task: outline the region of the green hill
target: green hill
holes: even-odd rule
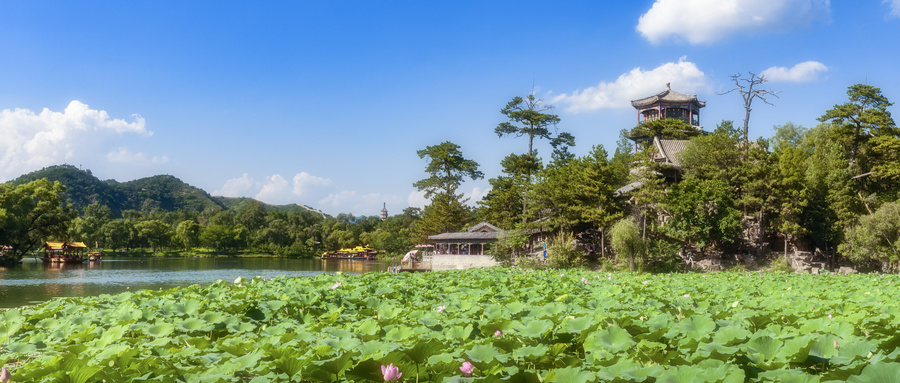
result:
[[[20,184],[43,178],[53,181],[59,181],[67,187],[64,197],[71,201],[74,207],[81,212],[88,205],[95,202],[108,206],[116,216],[121,216],[121,212],[127,210],[136,210],[144,212],[185,210],[190,211],[202,211],[208,208],[222,208],[238,212],[255,199],[244,197],[235,198],[218,196],[214,197],[202,189],[192,186],[173,176],[167,175],[158,175],[120,183],[114,180],[102,181],[93,175],[90,170],[83,170],[71,165],[55,165],[21,176],[10,182],[14,184]],[[304,205],[293,204],[285,205],[265,205],[266,209],[273,209],[286,212],[309,211],[326,216],[321,211]]]
[[[23,175],[9,182],[17,185],[44,178],[53,181],[58,181],[66,186],[67,191],[63,195],[80,211],[89,204],[96,202],[111,208],[114,214],[119,215],[123,208],[122,203],[126,198],[115,181],[102,181],[92,175],[91,170],[81,170],[71,165],[56,165]]]
[[[45,168],[19,177],[11,182],[15,184],[20,184],[43,178],[64,184],[67,190],[64,196],[71,201],[74,207],[81,212],[88,205],[95,202],[108,206],[117,217],[125,210],[137,210],[150,213],[157,210],[172,211],[180,209],[191,211],[202,211],[211,207],[226,208],[222,204],[214,199],[205,191],[190,185],[173,176],[159,175],[121,183],[114,180],[101,181],[88,170],[82,170],[70,165],[58,165]]]
[[[212,198],[227,208],[234,211],[239,211],[252,202],[256,201],[255,199],[247,197],[233,197],[213,196]],[[264,204],[266,209],[267,210],[272,209],[285,212],[287,213],[301,211],[309,211],[314,213],[321,214],[324,218],[325,214],[319,210],[305,205],[294,204],[282,205],[274,205]]]

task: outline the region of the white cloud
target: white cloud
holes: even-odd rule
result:
[[[900,18],[900,0],[883,0],[883,3],[888,4],[890,8],[889,16],[897,17]]]
[[[331,184],[331,180],[319,177],[317,177],[305,172],[301,172],[293,177],[293,195],[297,197],[302,197],[306,196],[310,189],[319,186],[327,186]]]
[[[319,201],[319,206],[333,208],[338,207],[344,205],[348,201],[356,197],[357,193],[356,191],[350,191],[346,190],[336,193],[330,194],[324,198]]]
[[[278,205],[295,203],[308,204],[312,194],[322,188],[330,185],[332,180],[315,176],[305,172],[299,172],[289,181],[284,176],[277,174],[265,177],[263,181],[259,182],[245,173],[241,177],[228,179],[220,189],[213,191],[213,194],[229,197],[245,197],[249,196],[263,202]]]
[[[168,156],[148,156],[147,154],[139,152],[138,153],[134,153],[123,147],[121,147],[116,151],[109,152],[106,157],[110,162],[119,163],[165,163],[169,161]]]
[[[640,17],[636,29],[640,33],[653,44],[658,44],[668,39],[682,39],[692,44],[708,44],[736,35],[750,35],[773,32],[778,32],[807,27],[817,20],[828,20],[830,13],[830,0],[656,0],[652,7]]]
[[[709,89],[709,85],[705,74],[693,63],[686,61],[683,56],[677,63],[670,62],[648,71],[643,70],[639,67],[619,76],[614,82],[600,82],[597,86],[575,91],[571,94],[563,94],[552,98],[551,102],[567,104],[566,111],[573,113],[609,108],[623,108],[630,107],[630,101],[658,93],[664,90],[666,83],[671,83],[672,89],[682,93],[692,94]]]
[[[483,190],[476,185],[471,192],[465,195],[465,198],[469,198],[468,204],[474,206],[477,202],[482,200],[491,190],[491,187]]]
[[[39,113],[19,108],[13,110],[7,109],[0,111],[0,175],[13,177],[38,168],[61,163],[95,159],[97,151],[110,146],[109,143],[125,134],[134,134],[151,137],[152,132],[147,130],[145,120],[141,117],[134,114],[132,122],[111,118],[106,111],[93,109],[78,100],[70,102],[63,112],[55,112],[45,108]],[[114,152],[106,158],[110,160],[138,160],[136,156],[120,150],[118,154]],[[158,161],[168,160],[163,157],[157,157]],[[148,155],[142,154],[146,162]]]
[[[771,82],[809,82],[817,80],[820,73],[827,71],[828,67],[819,62],[813,61],[807,61],[797,64],[790,68],[773,66],[763,71],[761,75]]]
[[[417,207],[423,209],[429,202],[429,200],[425,198],[425,191],[412,190],[407,197],[407,202],[408,206],[413,207]]]
[[[266,178],[262,185],[260,191],[256,194],[254,198],[260,201],[272,204],[282,204],[291,203],[291,190],[286,179],[279,174],[275,174]]]
[[[212,194],[215,195],[229,197],[240,197],[254,194],[258,191],[260,187],[259,183],[250,178],[246,172],[240,177],[227,180],[221,189],[213,191]]]

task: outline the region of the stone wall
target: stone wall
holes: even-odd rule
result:
[[[452,255],[440,254],[432,256],[431,270],[438,270],[463,269],[495,266],[499,264],[489,255]]]

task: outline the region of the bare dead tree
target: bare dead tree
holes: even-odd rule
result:
[[[757,86],[767,81],[763,75],[757,76],[754,72],[749,72],[749,78],[744,77],[740,74],[736,74],[730,76],[735,83],[736,87],[724,93],[718,93],[721,95],[727,94],[738,90],[744,100],[745,112],[746,110],[743,127],[743,142],[748,144],[748,131],[752,100],[758,98],[767,104],[775,106],[766,97],[773,96],[777,98],[780,92],[767,89],[753,89]]]

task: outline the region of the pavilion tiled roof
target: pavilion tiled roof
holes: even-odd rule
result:
[[[654,143],[658,150],[657,159],[674,165],[678,167],[682,167],[680,154],[687,146],[690,140],[675,140],[661,139],[657,137],[654,137]]]
[[[631,101],[633,106],[638,109],[642,109],[655,106],[661,103],[666,105],[694,103],[699,107],[705,107],[705,101],[698,100],[696,95],[685,94],[671,90],[668,83],[666,90],[655,95],[640,99]]]

